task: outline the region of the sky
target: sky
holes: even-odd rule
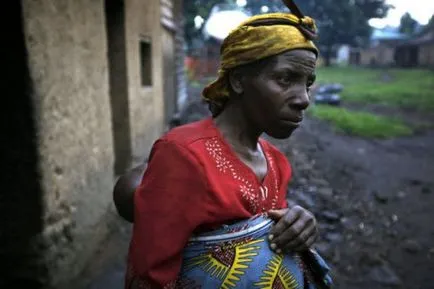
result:
[[[427,24],[429,20],[434,13],[434,0],[386,0],[386,3],[394,6],[395,8],[390,9],[387,16],[382,19],[370,19],[369,24],[376,28],[382,28],[386,26],[390,26],[399,27],[401,17],[407,12],[422,25]],[[207,28],[210,34],[218,38],[224,38],[227,33],[245,18],[244,16],[232,15],[229,18],[225,18],[226,20],[210,21],[214,23],[208,23]],[[202,17],[198,16],[195,19],[195,24],[198,29],[205,21]],[[240,7],[245,6],[248,0],[236,0],[236,2]],[[226,21],[229,19],[233,21]]]
[[[411,16],[421,24],[423,25],[427,24],[429,20],[434,13],[434,0],[386,0],[387,4],[395,5],[395,9],[390,9],[387,16],[382,19],[372,19],[370,22],[371,26],[381,28],[388,25],[391,26],[399,26],[401,16],[407,12],[409,12]]]

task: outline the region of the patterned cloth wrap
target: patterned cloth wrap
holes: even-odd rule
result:
[[[231,225],[227,225],[220,229],[193,237],[190,241],[183,254],[183,262],[180,280],[189,281],[189,288],[220,288],[224,289],[235,288],[247,288],[294,289],[305,288],[309,289],[330,288],[332,282],[329,273],[330,269],[322,258],[313,250],[309,250],[310,259],[309,263],[315,267],[315,273],[307,268],[302,261],[302,257],[296,254],[287,255],[277,254],[270,250],[267,236],[274,222],[263,215],[259,215],[252,218]],[[320,282],[312,282],[313,273]]]

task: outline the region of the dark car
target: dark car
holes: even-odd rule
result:
[[[323,85],[318,88],[314,95],[314,102],[317,104],[340,105],[341,101],[341,98],[339,94],[343,89],[343,86],[340,84],[325,84],[327,85]]]

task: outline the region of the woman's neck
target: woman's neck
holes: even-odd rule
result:
[[[215,125],[221,132],[226,141],[233,147],[236,152],[245,153],[247,148],[249,152],[257,152],[258,148],[258,140],[261,133],[254,123],[252,123],[245,114],[244,110],[236,103],[228,102],[223,110],[214,120]]]

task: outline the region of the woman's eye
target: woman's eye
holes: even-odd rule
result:
[[[288,77],[284,77],[280,79],[280,82],[284,84],[289,84],[290,83],[290,79]]]
[[[277,77],[278,82],[282,84],[286,84],[286,85],[290,83],[290,81],[291,81],[289,76],[287,75],[282,75]]]
[[[306,84],[309,89],[314,83],[316,78],[315,76],[314,76],[312,77],[310,77],[307,82]]]

